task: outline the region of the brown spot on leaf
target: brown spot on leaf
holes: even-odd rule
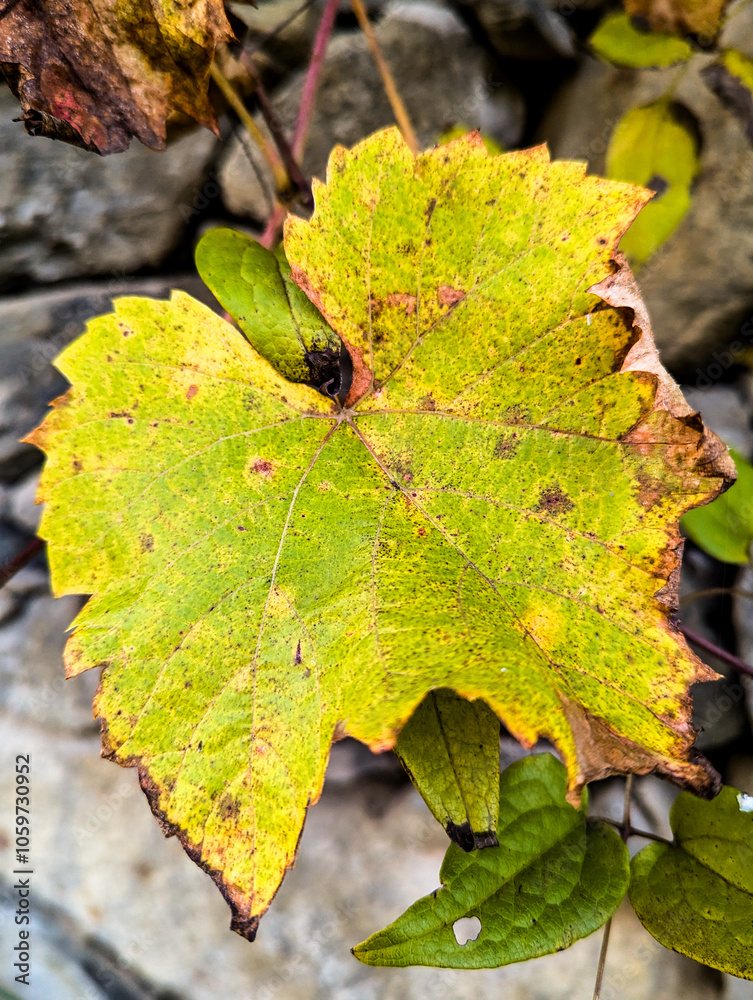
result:
[[[574,505],[572,501],[559,487],[553,486],[545,489],[541,494],[535,508],[540,512],[554,515],[558,515],[566,513],[573,509]]]
[[[522,425],[530,423],[530,411],[525,407],[518,405],[513,405],[502,411],[501,418],[506,423],[514,425]]]
[[[389,293],[386,298],[386,304],[395,308],[402,308],[407,316],[411,316],[415,314],[417,301],[416,296],[406,293]]]
[[[420,400],[419,407],[424,410],[431,411],[436,411],[436,402],[431,394],[427,394]]]
[[[273,464],[267,460],[260,458],[254,460],[251,466],[251,470],[269,479],[273,472]]]
[[[645,510],[649,510],[662,501],[667,494],[667,485],[645,474],[639,474],[637,477],[639,486],[639,490],[637,494],[637,500]]]
[[[74,457],[72,464],[73,471],[76,473],[82,472],[83,466],[80,460]]]
[[[504,460],[513,458],[517,451],[520,444],[517,433],[509,435],[502,434],[495,445],[494,453],[497,458]]]
[[[451,307],[461,300],[465,297],[465,292],[447,285],[441,285],[437,291],[437,297],[440,304],[445,307]]]
[[[154,536],[151,534],[141,534],[139,539],[141,548],[144,552],[148,551],[152,551],[154,548]]]
[[[198,386],[192,384],[188,388],[186,395],[186,399],[190,400],[195,397],[198,392]]]

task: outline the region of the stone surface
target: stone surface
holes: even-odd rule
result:
[[[110,311],[113,298],[122,295],[145,295],[161,298],[169,297],[170,288],[181,288],[210,304],[217,304],[196,275],[147,279],[129,279],[122,276],[98,283],[89,283],[43,292],[35,292],[0,299],[0,485],[17,483],[41,464],[41,454],[34,448],[18,440],[40,422],[50,401],[65,391],[67,383],[51,363],[64,347],[83,332],[86,321],[94,316]]]
[[[652,318],[655,337],[664,361],[693,383],[705,375],[711,384],[725,368],[712,356],[738,343],[734,355],[738,358],[743,346],[753,344],[753,324],[745,336],[741,327],[753,310],[753,202],[748,195],[753,184],[753,152],[737,119],[721,105],[698,75],[711,57],[697,56],[678,82],[674,97],[697,117],[702,138],[701,169],[693,189],[691,209],[672,236],[641,271],[638,278]],[[630,108],[658,99],[675,79],[677,70],[623,70],[587,58],[571,83],[562,89],[539,131],[539,139],[548,141],[555,157],[588,160],[590,171],[602,175],[608,139],[621,116]],[[749,38],[753,38],[753,9],[749,6],[735,19],[736,31],[746,29]]]
[[[511,86],[495,80],[492,87],[485,54],[474,44],[461,20],[447,9],[428,2],[401,2],[391,5],[376,27],[378,39],[411,117],[421,147],[431,146],[446,129],[458,124],[481,128],[504,145],[514,144],[523,130],[523,101]],[[305,172],[323,179],[328,155],[335,144],[350,146],[377,130],[395,122],[374,63],[361,32],[338,34],[330,43],[319,84],[303,165]],[[269,215],[269,191],[273,189],[269,171],[255,147],[236,138],[229,145],[219,172],[224,202],[232,212],[259,220]],[[292,134],[300,100],[303,73],[294,76],[272,96],[273,108],[287,134]],[[265,188],[259,183],[257,172],[265,178]],[[249,163],[249,153],[253,158],[256,170]]]
[[[0,290],[12,288],[19,281],[51,282],[88,275],[109,273],[122,277],[148,266],[157,266],[176,246],[185,232],[195,199],[209,178],[210,164],[218,149],[217,139],[209,130],[195,129],[172,142],[166,152],[153,152],[135,142],[127,152],[103,158],[62,143],[28,136],[21,123],[12,122],[20,107],[7,89],[0,90],[0,222]]]

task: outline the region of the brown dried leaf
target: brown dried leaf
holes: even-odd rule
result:
[[[134,136],[151,149],[164,149],[166,142],[166,120],[169,114],[179,110],[216,132],[215,116],[207,96],[209,70],[217,43],[233,37],[220,0],[164,0],[135,0],[129,3],[106,3],[101,0],[11,0],[0,17],[0,68],[21,102],[25,127],[31,135],[42,134],[104,154],[125,150]]]

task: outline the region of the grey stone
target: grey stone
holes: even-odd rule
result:
[[[31,534],[36,534],[41,516],[42,507],[35,504],[36,494],[40,476],[40,472],[34,471],[21,482],[8,491],[8,515],[17,526]]]
[[[482,28],[488,40],[501,56],[515,59],[548,60],[556,56],[574,58],[577,52],[576,38],[566,19],[577,9],[591,9],[600,5],[602,0],[459,0],[459,6],[469,8]]]
[[[210,163],[218,148],[216,137],[208,130],[196,129],[175,139],[164,153],[153,152],[135,142],[126,153],[103,158],[59,142],[27,136],[21,123],[13,123],[20,107],[7,89],[0,92],[0,176],[4,179],[0,192],[0,287],[11,288],[20,280],[51,282],[79,276],[110,273],[122,277],[147,266],[157,266],[178,244],[194,211],[193,202],[209,181]]]
[[[86,322],[94,316],[111,311],[113,298],[122,295],[142,295],[160,298],[168,297],[171,288],[181,288],[211,305],[214,301],[201,281],[195,275],[147,279],[112,278],[104,282],[83,284],[55,290],[29,293],[0,299],[0,482],[15,483],[39,466],[41,457],[34,447],[20,443],[19,439],[35,427],[45,415],[49,402],[66,390],[68,383],[54,367],[53,361],[63,348],[82,333]]]
[[[713,352],[725,351],[738,359],[743,347],[753,343],[753,325],[745,335],[743,322],[753,306],[753,202],[748,195],[753,184],[753,153],[737,120],[706,87],[699,74],[711,57],[696,55],[678,83],[674,97],[697,117],[703,139],[700,171],[693,189],[691,208],[672,236],[640,271],[639,280],[652,320],[656,341],[665,363],[690,375],[689,382],[702,386],[715,382],[728,365],[717,362]],[[572,82],[561,90],[539,131],[539,139],[548,141],[556,158],[588,160],[590,171],[603,175],[605,150],[614,128],[626,110],[650,102],[665,94],[676,76],[676,69],[624,70],[587,58]],[[753,8],[748,7],[736,19],[747,24],[748,35],[753,36]]]
[[[412,120],[420,146],[430,147],[445,130],[457,124],[480,128],[505,145],[513,145],[522,133],[524,112],[522,100],[515,89],[502,81],[492,80],[484,53],[472,42],[468,31],[456,15],[437,4],[416,1],[392,4],[374,29]],[[378,129],[394,124],[394,118],[363,34],[355,32],[337,35],[330,44],[320,79],[303,165],[305,173],[323,178],[329,153],[336,144],[351,146]],[[233,213],[257,219],[266,218],[270,211],[269,193],[273,188],[270,173],[256,148],[236,137],[230,143],[219,172],[224,202]],[[274,111],[288,135],[292,134],[303,84],[303,73],[298,73],[273,95]],[[266,179],[264,187],[259,183],[257,172]],[[248,162],[251,154],[256,170]]]
[[[47,594],[30,598],[20,613],[0,630],[0,709],[50,730],[60,729],[76,733],[96,730],[92,715],[92,700],[98,679],[94,670],[72,680],[65,679],[62,657],[68,627],[82,605],[82,598],[69,596],[55,600]]]

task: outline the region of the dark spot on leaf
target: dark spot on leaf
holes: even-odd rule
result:
[[[492,206],[496,205],[497,201],[496,197],[491,199],[485,202],[486,206]]]
[[[219,799],[217,810],[218,814],[225,819],[230,819],[234,820],[238,818],[240,814],[240,807],[238,802],[230,795],[226,793]]]
[[[298,665],[302,663],[301,646],[301,642],[299,639],[295,653],[294,660],[294,664]]]
[[[191,384],[186,393],[186,399],[189,400],[193,398],[198,392],[198,386]]]
[[[435,208],[437,203],[437,198],[432,198],[429,202],[424,212],[427,224],[428,225],[432,217]]]
[[[514,433],[510,435],[503,434],[496,443],[494,451],[495,456],[503,460],[512,458],[515,454],[519,446],[518,434]]]
[[[582,359],[583,358],[579,357],[575,359],[575,365],[579,365],[578,366],[582,364]]]
[[[241,531],[245,531],[247,530],[244,526],[240,525],[238,525],[237,528],[237,530]]]
[[[535,509],[541,512],[555,515],[566,513],[573,509],[574,505],[571,499],[558,487],[549,487],[542,492],[536,505]]]
[[[72,466],[73,470],[77,473],[81,471],[83,467],[81,461],[77,459],[73,459]]]
[[[152,534],[141,534],[140,537],[140,544],[142,551],[152,551],[154,547],[154,538]]]
[[[271,477],[273,470],[273,466],[271,462],[257,457],[254,461],[251,467],[252,471],[262,475],[267,478]]]
[[[530,411],[525,407],[518,405],[513,405],[502,412],[502,418],[504,422],[511,424],[525,424],[530,422]]]

